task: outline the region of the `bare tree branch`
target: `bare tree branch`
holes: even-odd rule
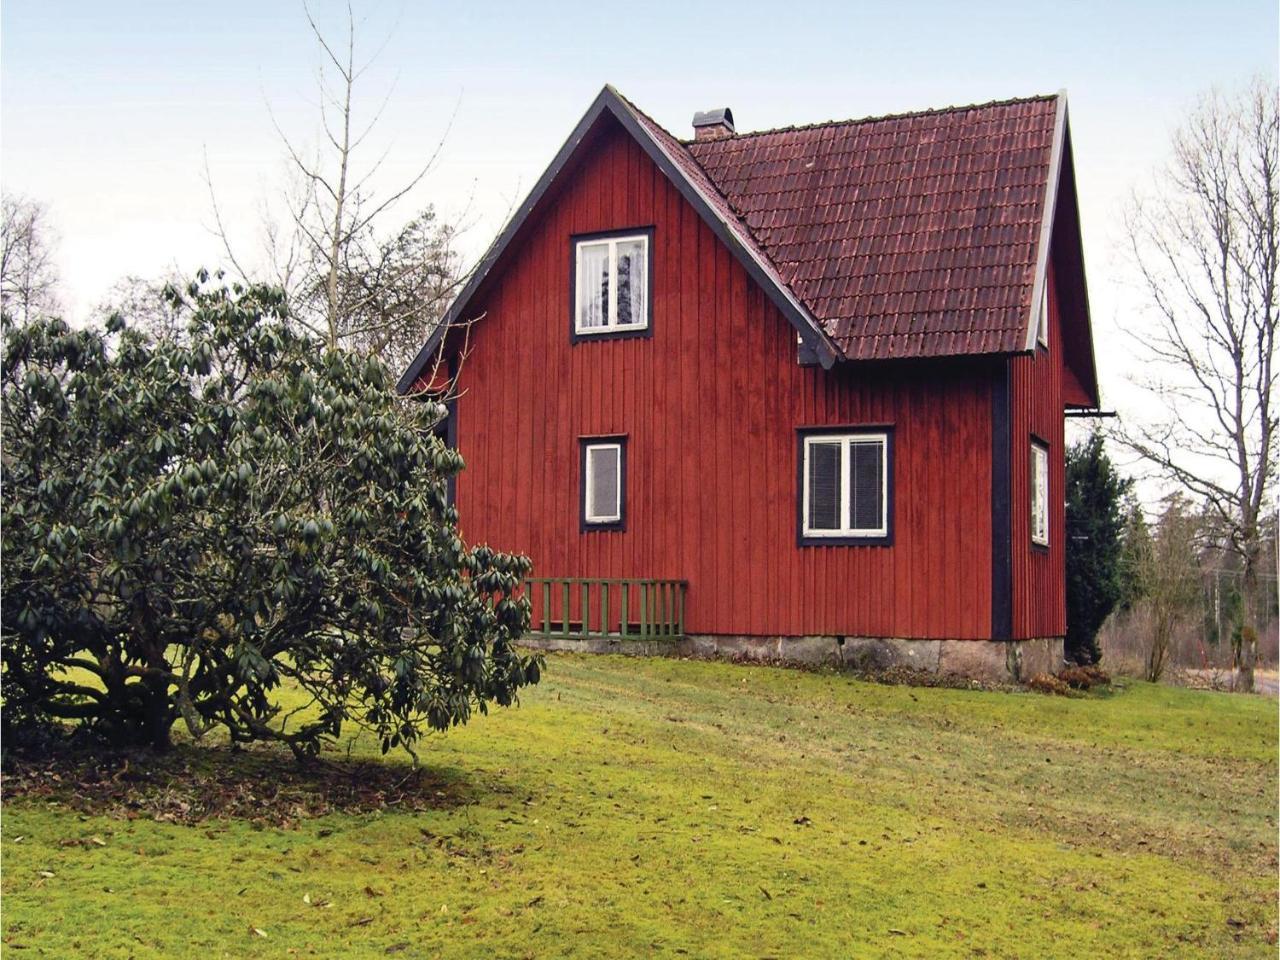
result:
[[[0,200],[0,310],[7,316],[24,321],[40,316],[57,315],[62,308],[57,292],[59,278],[54,259],[55,236],[49,223],[48,210],[44,204],[29,198],[5,193]]]
[[[1257,589],[1263,531],[1259,525],[1277,476],[1277,419],[1272,403],[1277,312],[1278,220],[1280,213],[1280,115],[1275,84],[1259,80],[1235,99],[1209,94],[1173,140],[1173,161],[1159,177],[1155,194],[1134,203],[1126,219],[1128,245],[1155,321],[1155,329],[1140,332],[1146,369],[1153,373],[1143,385],[1157,400],[1155,417],[1127,419],[1113,437],[1164,475],[1204,501],[1222,521],[1242,572],[1245,613],[1235,652],[1243,686],[1250,690],[1256,653]]]

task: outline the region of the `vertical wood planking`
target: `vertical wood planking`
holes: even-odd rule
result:
[[[1014,567],[1013,600],[1014,637],[1019,638],[1059,636],[1065,633],[1065,434],[1063,412],[1064,355],[1061,346],[1061,320],[1057,300],[1056,278],[1051,268],[1047,281],[1050,294],[1050,326],[1048,350],[1037,350],[1036,355],[1014,359],[1013,464]],[[1048,551],[1030,545],[1030,475],[1029,446],[1032,433],[1048,444],[1050,453],[1049,488],[1050,541]]]
[[[458,481],[458,500],[467,539],[530,554],[540,577],[686,578],[689,590],[674,601],[689,633],[866,635],[960,638],[990,636],[990,366],[982,361],[871,365],[825,371],[796,364],[795,332],[662,174],[625,135],[606,133],[511,250],[499,282],[486,294],[463,376],[458,439],[468,466]],[[797,426],[889,424],[895,428],[894,544],[887,547],[797,547]],[[653,336],[645,338],[570,344],[570,234],[648,225],[654,226]],[[579,436],[615,432],[628,435],[626,532],[579,532]],[[608,615],[620,624],[623,597],[634,620],[639,591],[616,591]],[[660,596],[647,618],[673,618]],[[1054,541],[1061,543],[1061,521],[1054,519]]]

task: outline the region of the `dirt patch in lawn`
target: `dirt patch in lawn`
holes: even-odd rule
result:
[[[850,666],[838,666],[777,657],[758,657],[741,654],[709,658],[716,662],[723,662],[745,667],[782,668],[818,675],[836,676],[884,685],[942,689],[1012,692],[1023,690],[1019,685],[937,672],[904,665],[897,665],[874,669],[863,669]],[[682,660],[705,659],[686,657]]]
[[[335,813],[356,814],[390,810],[410,811],[451,808],[472,801],[472,786],[460,771],[365,760],[299,762],[290,752],[270,747],[237,750],[183,745],[166,755],[123,753],[105,757],[77,752],[46,759],[10,758],[0,783],[4,801],[21,800],[62,804],[81,813],[179,823],[196,823],[210,819],[239,819],[266,826],[290,826],[298,821]]]

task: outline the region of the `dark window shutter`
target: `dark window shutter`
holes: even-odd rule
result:
[[[840,529],[841,443],[814,443],[809,446],[808,457],[809,510],[808,527],[814,530],[835,530]]]

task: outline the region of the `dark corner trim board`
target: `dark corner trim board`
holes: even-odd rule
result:
[[[882,422],[796,427],[796,434],[796,543],[797,547],[832,546],[856,546],[889,547],[894,544],[895,524],[896,477],[895,454],[896,441],[894,425]],[[886,533],[882,536],[830,537],[813,537],[804,535],[804,445],[807,437],[830,435],[849,436],[859,434],[886,434],[886,481],[885,500]]]
[[[444,439],[447,447],[451,450],[458,451],[458,401],[456,397],[446,401],[447,414],[445,421],[445,434]],[[456,506],[456,492],[457,474],[453,473],[446,479],[446,489],[447,503],[451,506]]]
[[[1011,638],[1013,625],[1012,596],[1011,435],[1011,406],[1010,361],[1004,360],[997,366],[992,387],[992,561],[991,581],[992,599],[992,640],[1007,640]]]
[[[445,440],[447,448],[458,451],[458,429],[459,407],[458,396],[456,394],[446,401],[447,417],[445,431]],[[456,496],[457,474],[453,473],[447,480],[446,488],[448,504],[456,508]],[[459,361],[457,357],[451,357],[447,364],[447,372],[450,384],[456,385],[459,369]]]
[[[575,344],[586,342],[652,337],[654,320],[655,246],[655,227],[651,225],[571,235],[569,239],[569,327],[570,343]],[[644,329],[584,334],[578,334],[576,324],[577,294],[577,244],[584,241],[601,240],[628,236],[647,236],[646,279],[647,286],[645,300],[646,323]]]
[[[611,531],[626,532],[627,510],[627,434],[607,434],[605,435],[587,435],[579,436],[579,473],[578,477],[580,533],[603,532]],[[619,470],[619,520],[611,522],[591,522],[587,521],[586,494],[587,450],[588,446],[603,443],[617,443],[620,447]]]

